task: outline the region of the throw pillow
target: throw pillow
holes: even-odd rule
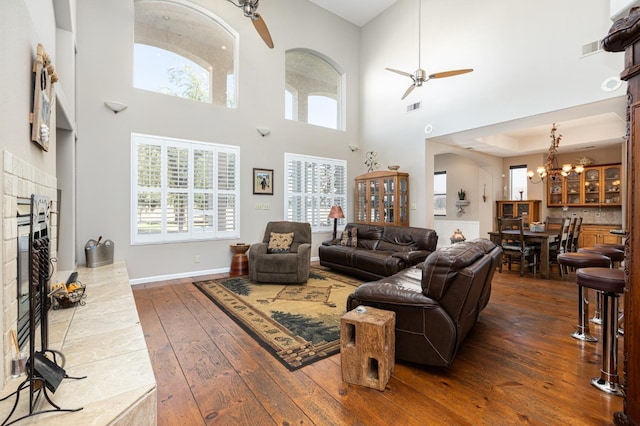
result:
[[[271,232],[270,235],[269,244],[267,249],[267,253],[288,253],[292,244],[294,236],[294,232],[288,233],[279,233]]]
[[[357,228],[351,228],[351,230],[347,231],[343,231],[340,243],[340,245],[345,246],[356,247],[357,245]]]

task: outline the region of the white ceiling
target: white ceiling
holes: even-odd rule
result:
[[[398,1],[396,0],[310,0],[310,1],[327,10],[339,16],[352,23],[361,27],[363,26],[383,11]]]

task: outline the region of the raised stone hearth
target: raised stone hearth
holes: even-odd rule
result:
[[[69,376],[88,376],[81,380],[64,379],[51,399],[62,408],[84,408],[74,413],[62,412],[38,415],[24,420],[19,424],[76,425],[130,425],[134,424],[155,425],[157,421],[157,392],[155,379],[124,262],[114,264],[97,268],[78,267],[78,280],[86,285],[86,305],[50,311],[49,324],[49,341],[51,349],[62,351],[66,358],[65,370]],[[28,412],[28,390],[24,390],[20,398],[19,413],[13,415],[12,420]],[[5,385],[2,396],[12,393],[24,378],[11,380]],[[11,409],[14,397],[0,403],[1,422]],[[56,282],[64,282],[68,278],[70,271],[58,273]],[[53,408],[40,397],[41,409]]]

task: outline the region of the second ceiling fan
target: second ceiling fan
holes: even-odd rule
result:
[[[401,99],[403,100],[412,92],[414,88],[422,86],[423,83],[431,79],[449,77],[472,72],[474,69],[462,69],[439,72],[427,75],[426,71],[421,68],[421,19],[422,21],[421,8],[422,0],[418,0],[418,16],[419,20],[418,31],[418,69],[413,74],[408,72],[398,70],[390,68],[385,68],[389,71],[402,75],[410,77],[413,82],[404,93]]]

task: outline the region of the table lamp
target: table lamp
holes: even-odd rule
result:
[[[342,210],[340,206],[332,206],[328,217],[334,219],[333,239],[336,239],[337,235],[337,220],[340,218],[344,218],[344,215]]]

